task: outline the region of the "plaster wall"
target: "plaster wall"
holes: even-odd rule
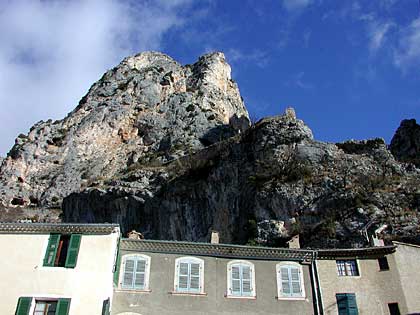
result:
[[[400,243],[396,243],[397,247],[398,246],[395,254],[395,258],[399,273],[402,288],[406,301],[408,314],[420,314],[420,274],[419,270],[420,264],[420,246],[413,245]]]
[[[386,255],[390,269],[387,271],[379,271],[378,259],[358,259],[357,262],[360,276],[338,276],[337,268],[335,260],[321,260],[317,261],[319,279],[324,310],[325,315],[334,315],[338,314],[336,299],[336,293],[355,293],[359,315],[380,315],[384,314],[389,315],[388,303],[398,303],[401,314],[407,314],[407,310],[404,297],[402,293],[397,267],[394,255]]]
[[[0,274],[0,314],[10,315],[15,313],[19,297],[52,298],[71,298],[69,315],[88,315],[101,314],[103,301],[112,297],[113,293],[112,281],[113,277],[113,269],[118,233],[113,233],[109,235],[82,235],[76,268],[72,269],[61,267],[43,267],[43,261],[49,238],[49,235],[31,234],[14,234],[0,235],[0,247],[2,251]]]
[[[303,275],[306,299],[300,300],[279,300],[277,296],[276,265],[279,261],[247,260],[253,263],[255,267],[256,289],[256,298],[226,298],[227,286],[227,263],[233,259],[195,256],[204,260],[204,295],[181,295],[173,294],[174,289],[175,259],[184,255],[137,252],[151,257],[150,270],[150,292],[139,292],[116,289],[112,307],[112,315],[164,315],[168,314],[175,315],[223,314],[236,315],[267,314],[313,314],[313,308],[310,277],[310,266],[303,264]],[[122,251],[121,255],[137,253],[133,252]]]

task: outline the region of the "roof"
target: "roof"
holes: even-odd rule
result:
[[[407,246],[417,248],[419,248],[420,250],[420,246],[415,244],[408,243],[397,241],[393,241],[393,243],[397,245],[397,247],[401,245],[402,246]]]
[[[241,258],[261,260],[277,260],[310,261],[315,260],[315,252],[312,250],[297,249],[264,247],[223,244],[219,244],[192,242],[167,241],[151,240],[122,239],[120,246],[121,250],[132,251],[178,254],[230,258]]]
[[[0,234],[38,234],[61,233],[75,233],[86,234],[103,235],[110,234],[115,231],[119,231],[119,224],[91,224],[69,223],[0,223]]]
[[[348,258],[355,258],[359,259],[368,258],[375,258],[383,256],[395,252],[397,246],[378,246],[376,247],[361,248],[341,249],[321,249],[317,250],[318,259],[327,259]]]

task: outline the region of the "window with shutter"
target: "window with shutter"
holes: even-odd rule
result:
[[[286,262],[288,263],[280,263],[276,265],[277,278],[278,292],[278,298],[304,298],[305,294],[303,282],[302,266],[296,263]]]
[[[58,234],[50,234],[50,236],[43,262],[43,266],[52,267],[58,267],[75,268],[77,260],[81,239],[81,234],[64,235]]]
[[[339,293],[341,294],[336,294],[336,297],[338,312],[339,315],[358,315],[358,310],[356,301],[356,297],[354,293]]]
[[[251,263],[246,261],[233,261],[228,263],[227,269],[228,275],[228,289],[227,296],[236,297],[255,297],[255,290],[254,288],[255,276],[253,271],[255,266]]]
[[[183,257],[176,259],[175,263],[176,267],[175,274],[175,292],[188,293],[203,293],[204,291],[203,281],[204,269],[204,261],[200,259],[193,257]]]
[[[54,315],[67,315],[69,314],[70,304],[71,301],[72,300],[63,298],[58,300],[56,314]]]
[[[149,290],[148,282],[150,269],[150,257],[145,255],[124,255],[123,258],[123,268],[121,284],[121,289],[138,290]]]
[[[18,301],[17,308],[15,314],[16,315],[29,315],[30,307],[31,307],[32,299],[31,297],[20,297]]]

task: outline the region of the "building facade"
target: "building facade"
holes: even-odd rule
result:
[[[117,251],[117,244],[120,237],[119,225],[103,224],[48,224],[26,223],[0,223],[0,247],[2,251],[2,256],[0,272],[0,314],[9,315],[90,315],[106,313],[112,301],[113,289],[113,274]]]
[[[356,249],[333,249],[307,250],[298,248],[298,242],[293,243],[296,248],[275,248],[206,243],[143,240],[140,233],[129,234],[139,239],[122,239],[118,225],[108,224],[76,224],[0,223],[0,248],[4,251],[0,264],[0,314],[9,315],[121,315],[210,314],[249,315],[253,314],[376,315],[420,315],[420,277],[417,272],[420,259],[420,246],[395,242],[395,246],[380,246]]]
[[[314,296],[311,271],[314,260],[314,252],[305,250],[255,247],[202,243],[173,242],[123,239],[120,245],[121,263],[112,306],[112,314],[119,315],[160,314],[236,314],[314,314]]]

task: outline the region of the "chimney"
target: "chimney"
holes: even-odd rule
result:
[[[300,245],[299,234],[298,234],[294,236],[286,243],[289,245],[289,248],[300,249]]]
[[[137,232],[134,230],[133,230],[127,234],[127,236],[129,239],[133,239],[140,240],[144,239],[144,237],[142,233]]]
[[[211,236],[211,244],[219,244],[219,232],[216,231],[212,231]]]

